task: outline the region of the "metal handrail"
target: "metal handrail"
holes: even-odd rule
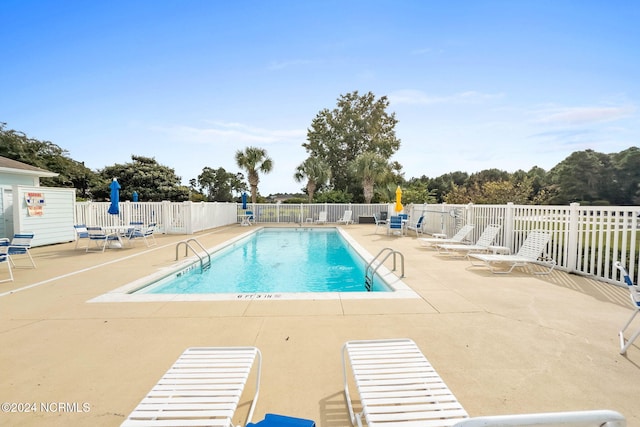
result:
[[[379,267],[386,261],[389,256],[393,255],[393,267],[392,271],[396,271],[396,255],[400,255],[401,261],[401,274],[400,278],[405,278],[404,269],[404,257],[402,253],[391,248],[386,247],[382,249],[367,265],[365,271],[365,287],[367,291],[371,291],[373,282],[373,278]],[[384,258],[372,269],[373,264],[384,252],[388,252]]]
[[[210,267],[211,261],[211,257],[207,250],[203,246],[196,238],[191,238],[186,240],[178,242],[176,245],[176,261],[180,258],[178,253],[180,245],[184,243],[185,249],[185,258],[188,254],[188,249],[191,249],[194,254],[199,258],[202,271]],[[205,252],[207,259],[206,263],[201,255],[191,246],[190,242],[194,242]]]

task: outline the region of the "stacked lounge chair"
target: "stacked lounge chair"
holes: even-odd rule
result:
[[[417,240],[421,246],[426,247],[435,247],[435,245],[452,243],[459,244],[464,243],[468,235],[474,230],[474,225],[468,224],[462,227],[455,235],[448,239],[445,234],[434,234],[435,237],[427,238],[418,238]]]

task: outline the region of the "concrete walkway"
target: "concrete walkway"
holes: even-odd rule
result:
[[[15,282],[0,283],[0,402],[15,403],[0,412],[0,426],[118,426],[187,346],[257,346],[263,353],[262,387],[253,422],[268,412],[313,419],[321,427],[342,427],[350,425],[342,389],[341,345],[348,340],[405,337],[415,341],[471,416],[518,413],[612,408],[626,416],[630,426],[640,426],[640,409],[637,398],[640,387],[640,347],[632,345],[626,357],[619,355],[617,333],[632,311],[626,289],[559,272],[544,277],[517,271],[509,275],[494,275],[482,268],[469,269],[469,261],[442,256],[419,246],[414,237],[393,237],[374,233],[374,225],[351,225],[344,229],[373,255],[386,246],[400,251],[406,258],[406,283],[422,297],[410,299],[268,301],[264,300],[177,302],[88,303],[92,299],[174,263],[176,243],[188,236],[158,236],[158,246],[148,249],[143,244],[94,254],[74,249],[72,243],[32,249],[38,269],[15,269]],[[207,249],[248,230],[244,227],[230,226],[194,235]],[[233,422],[246,422],[251,380]]]

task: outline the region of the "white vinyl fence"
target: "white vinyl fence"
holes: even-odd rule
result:
[[[607,282],[621,283],[619,273],[613,265],[615,261],[621,261],[628,269],[632,277],[637,277],[640,268],[638,235],[640,223],[640,206],[612,207],[585,207],[575,203],[567,206],[495,205],[415,205],[411,207],[411,215],[418,217],[424,215],[424,230],[428,233],[443,232],[450,236],[464,224],[474,224],[475,228],[470,240],[475,241],[488,224],[497,224],[501,226],[501,231],[496,240],[496,245],[507,246],[515,253],[518,249],[530,231],[545,231],[551,233],[551,240],[543,257],[554,259],[558,268],[568,272],[591,276]]]
[[[111,202],[77,202],[75,208],[75,223],[96,226],[111,226],[127,224],[134,222],[141,222],[145,224],[155,223],[157,231],[164,234],[191,234],[201,231],[230,224],[237,222],[237,205],[233,203],[219,203],[167,202],[134,202],[126,201],[119,204],[119,215],[112,215],[107,212]]]
[[[476,225],[469,241],[475,241],[488,224],[497,224],[501,226],[501,231],[496,240],[495,245],[506,246],[516,253],[530,231],[548,231],[551,235],[551,240],[546,249],[545,257],[555,260],[557,268],[568,272],[587,275],[612,283],[621,283],[621,278],[612,263],[619,260],[626,265],[632,277],[637,277],[640,266],[640,244],[638,237],[640,222],[640,206],[616,207],[585,207],[575,203],[568,206],[495,205],[450,205],[446,204],[430,205],[405,205],[405,213],[409,213],[412,223],[424,214],[423,227],[425,233],[445,233],[450,236],[466,223]],[[146,223],[156,222],[159,232],[170,234],[190,234],[212,228],[241,222],[237,216],[245,212],[239,204],[234,203],[152,202],[120,202],[120,215],[108,215],[109,202],[76,202],[76,222],[91,225],[118,225],[138,221]],[[393,215],[394,204],[250,204],[246,206],[253,214],[255,223],[288,223],[303,224],[315,222],[321,211],[327,211],[328,222],[333,223],[342,218],[346,210],[352,210],[354,223],[371,223],[374,214]]]

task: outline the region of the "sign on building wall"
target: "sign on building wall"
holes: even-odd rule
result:
[[[25,199],[27,206],[28,216],[43,216],[43,208],[45,205],[45,197],[43,193],[39,192],[25,192]]]

